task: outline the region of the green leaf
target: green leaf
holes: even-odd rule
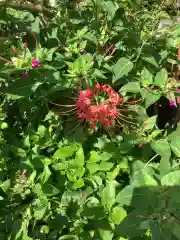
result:
[[[128,185],[130,186],[126,186],[123,190],[120,191],[116,197],[116,202],[123,206],[124,205],[125,205],[129,206],[131,203],[132,197],[133,199],[134,186]]]
[[[99,153],[95,151],[91,151],[90,153],[90,157],[88,161],[88,163],[93,163],[98,162],[102,160],[102,158]]]
[[[152,130],[156,124],[157,116],[154,116],[149,118],[144,122],[148,123],[143,127],[144,129],[145,130]]]
[[[95,77],[99,79],[107,79],[101,71],[97,69],[95,69],[95,71],[93,75]]]
[[[109,21],[113,20],[113,19],[118,8],[117,4],[116,3],[116,2],[111,1],[107,1],[106,3],[105,1],[103,6],[106,10],[108,14],[107,17],[107,18]]]
[[[137,82],[130,82],[126,84],[120,89],[120,92],[123,92],[128,93],[126,92],[135,93],[139,93],[140,91],[140,84]]]
[[[88,163],[86,166],[90,173],[90,175],[91,175],[98,171],[99,169],[99,164],[93,163]]]
[[[145,107],[146,109],[154,103],[160,99],[161,95],[161,94],[156,91],[151,92],[145,89],[141,89],[140,92],[143,98],[144,100],[145,98]]]
[[[142,171],[142,172],[140,175],[139,172],[133,175],[133,178],[131,179],[132,185],[137,186],[156,186],[157,184],[157,183],[152,176],[148,175],[148,174],[143,172],[143,168]]]
[[[144,68],[141,73],[141,82],[142,86],[147,86],[153,83],[153,75],[145,68]]]
[[[173,233],[177,238],[178,239],[180,240],[180,224],[179,224],[175,222],[173,224],[173,228],[171,230]]]
[[[177,171],[176,171],[169,173],[162,177],[161,182],[162,186],[163,185],[169,186],[176,185],[180,184],[180,170],[179,170]]]
[[[74,148],[70,146],[65,146],[67,147],[62,147],[55,152],[53,156],[53,158],[60,159],[64,160],[65,159],[72,156],[75,151],[75,150]]]
[[[45,60],[49,61],[53,61],[52,60],[53,55],[57,49],[57,47],[55,47],[51,49],[47,52]]]
[[[110,160],[113,155],[113,154],[108,152],[104,152],[100,154],[101,158],[102,161],[106,161]]]
[[[51,172],[48,166],[46,165],[45,164],[43,172],[41,173],[39,177],[41,184],[43,184],[47,182],[51,174]]]
[[[84,180],[82,178],[78,179],[74,184],[73,182],[72,189],[76,190],[84,186]]]
[[[129,237],[142,236],[146,231],[145,229],[141,229],[140,226],[144,220],[142,218],[138,217],[139,215],[146,216],[149,214],[146,212],[145,211],[140,214],[139,211],[134,211],[130,213],[129,213],[125,219],[117,226],[116,225],[116,230],[115,230],[117,235],[122,237],[126,235]]]
[[[168,79],[168,74],[166,69],[162,68],[157,74],[155,77],[154,82],[154,84],[161,87],[162,89],[164,87]]]
[[[107,186],[105,186],[101,193],[101,202],[103,206],[108,205],[112,206],[114,204],[115,200],[115,188],[114,184],[110,182]]]
[[[113,208],[111,214],[110,212],[110,217],[114,224],[120,224],[124,219],[127,215],[127,214],[124,208],[120,206],[117,206]]]
[[[165,158],[170,158],[171,154],[171,151],[170,146],[167,140],[165,139],[161,139],[159,140],[155,141],[157,142],[152,142],[151,145],[152,149],[158,154],[162,157]]]
[[[61,236],[58,240],[78,240],[78,238],[72,235],[63,235],[65,236]]]
[[[159,165],[160,175],[163,176],[170,172],[171,170],[171,166],[170,159],[167,157],[163,157],[163,159],[162,157]]]
[[[108,162],[101,162],[99,166],[99,171],[107,171],[111,169],[114,165],[114,163]]]
[[[36,17],[35,21],[32,23],[31,28],[31,32],[33,32],[37,34],[41,33],[40,32],[40,21],[39,17]]]
[[[42,189],[44,193],[45,196],[49,197],[54,196],[60,193],[59,189],[58,189],[54,186],[50,184],[45,184]]]
[[[158,65],[156,60],[155,59],[152,55],[148,55],[147,53],[147,55],[142,57],[143,60],[149,63],[158,68],[159,68],[159,65]]]
[[[78,167],[83,167],[84,165],[84,153],[82,148],[80,148],[76,153],[76,154],[75,158],[73,162],[73,166]]]
[[[180,140],[179,136],[177,137],[175,136],[172,140],[170,144],[170,146],[172,150],[177,157],[180,157]]]
[[[114,83],[125,75],[127,75],[133,68],[133,63],[128,59],[124,57],[123,57],[119,59],[115,65],[114,65],[112,70],[114,74],[113,78],[112,82],[113,80],[113,84]]]
[[[121,165],[117,165],[115,169],[111,172],[108,172],[107,175],[108,180],[110,180],[110,181],[115,179],[118,175],[120,171],[121,167]]]

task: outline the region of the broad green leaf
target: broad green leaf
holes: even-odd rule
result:
[[[99,153],[95,151],[91,151],[90,153],[90,157],[88,161],[88,163],[93,163],[98,162],[102,160],[102,158]]]
[[[154,82],[154,84],[162,88],[164,87],[168,79],[168,74],[166,69],[162,68],[157,74],[155,77]]]
[[[152,149],[158,154],[162,157],[169,158],[170,158],[171,154],[171,151],[170,146],[167,140],[165,139],[159,139],[161,140],[153,141],[151,144]]]
[[[64,160],[65,159],[72,156],[75,151],[75,150],[74,148],[70,146],[65,146],[67,147],[62,147],[55,152],[53,156],[53,158],[60,159]]]
[[[144,68],[141,73],[141,82],[142,86],[147,86],[152,84],[153,82],[153,75],[145,68]]]
[[[149,63],[158,68],[159,68],[159,66],[157,62],[153,56],[152,55],[148,55],[147,53],[147,55],[142,57],[143,60]]]
[[[39,177],[41,184],[42,184],[46,183],[51,175],[51,172],[48,166],[45,165],[44,168],[43,172],[41,173]]]
[[[22,220],[20,219],[15,219],[13,222],[11,233],[11,239],[15,239],[16,240],[21,239],[22,235],[22,230],[23,232],[22,225]]]
[[[110,162],[101,162],[99,166],[99,171],[107,171],[111,169],[114,165],[114,163]]]
[[[98,237],[100,236],[101,238],[101,240],[113,240],[113,235],[115,234],[111,231],[113,230],[110,230],[98,229],[98,234],[99,232]]]
[[[102,72],[100,70],[96,69],[93,75],[95,77],[99,79],[106,79],[106,78]]]
[[[107,175],[108,180],[110,180],[110,181],[115,179],[118,175],[120,171],[121,167],[121,165],[117,165],[115,169],[111,172],[108,172]]]
[[[110,212],[110,217],[114,224],[120,224],[124,219],[127,215],[127,214],[124,208],[120,206],[117,206],[113,208],[111,214]]]
[[[180,184],[180,170],[179,170],[177,171],[176,171],[169,173],[162,177],[161,182],[162,186],[163,185],[169,186],[176,185]]]
[[[154,186],[152,185],[156,186],[157,184],[157,183],[152,176],[148,175],[147,173],[143,173],[143,169],[142,168],[142,172],[140,175],[139,172],[133,175],[133,178],[131,180],[132,185],[135,186]]]
[[[141,95],[143,98],[144,100],[145,98],[145,107],[146,109],[154,103],[160,99],[161,95],[161,94],[154,90],[153,92],[150,92],[150,90],[148,91],[145,89],[141,89],[140,91]]]
[[[72,189],[76,190],[84,186],[84,180],[81,178],[79,179],[74,183],[72,185]]]
[[[169,157],[162,157],[159,165],[160,175],[163,176],[169,173],[170,172],[172,168],[171,169],[171,165]]]
[[[134,93],[139,93],[140,91],[140,84],[137,82],[130,82],[126,84],[120,89],[120,92],[127,93],[127,92]]]
[[[115,188],[114,184],[110,182],[110,183],[107,184],[107,186],[105,186],[101,193],[101,201],[102,205],[110,205],[110,206],[114,204],[115,200]]]
[[[119,192],[117,196],[116,197],[116,202],[123,206],[124,205],[125,205],[129,206],[131,203],[131,201],[133,197],[134,187],[130,185],[128,186],[127,186]]]
[[[157,116],[154,116],[149,118],[145,121],[146,123],[147,124],[143,127],[144,129],[145,130],[152,130],[156,124]]]
[[[142,229],[140,228],[140,224],[145,220],[140,217],[143,216],[148,216],[148,213],[146,211],[142,211],[141,213],[138,211],[134,211],[130,213],[129,213],[125,219],[117,226],[116,225],[116,230],[115,230],[117,235],[122,237],[126,235],[129,237],[142,236],[146,231],[146,229]]]
[[[114,74],[113,78],[112,82],[113,80],[113,84],[114,83],[125,75],[127,75],[133,68],[133,63],[128,59],[124,57],[123,57],[119,59],[115,65],[114,65],[112,70]]]
[[[52,59],[53,55],[57,49],[57,47],[55,47],[51,49],[47,52],[46,57],[45,61],[46,60],[48,61],[52,61]]]
[[[43,191],[45,196],[49,197],[54,196],[60,193],[59,189],[58,189],[54,186],[50,184],[45,184],[45,186],[44,184],[42,189]]]
[[[10,179],[8,179],[1,184],[0,185],[0,186],[5,193],[10,187],[11,185],[11,183]]]
[[[171,230],[173,233],[177,238],[178,239],[180,240],[180,224],[175,222],[173,224],[173,228]]]
[[[99,164],[93,163],[88,163],[86,166],[90,173],[90,175],[91,175],[98,171],[99,169]]]
[[[172,150],[177,157],[180,157],[180,140],[179,136],[177,137],[175,136],[172,140],[170,144],[170,146]]]
[[[37,34],[41,33],[40,32],[40,21],[39,17],[36,17],[35,21],[32,23],[31,28],[31,32],[33,32]]]
[[[111,21],[112,21],[116,12],[118,8],[118,6],[116,2],[110,1],[104,2],[104,5],[103,5],[108,14],[107,17],[108,20]]]
[[[57,239],[60,240],[78,240],[78,238],[72,235],[64,235],[59,238]]]
[[[76,153],[75,160],[74,158],[73,165],[76,167],[83,167],[84,165],[84,153],[82,148],[80,148]]]
[[[104,152],[100,154],[101,158],[102,161],[106,161],[110,160],[113,155],[113,154],[108,152]]]

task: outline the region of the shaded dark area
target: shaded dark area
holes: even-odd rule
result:
[[[157,124],[158,128],[163,129],[167,129],[170,131],[176,130],[177,124],[180,120],[180,104],[177,103],[177,107],[175,106],[170,106],[169,100],[165,97],[161,97],[156,103],[152,105],[147,109],[147,113],[149,117],[151,117],[155,115],[158,115],[157,120]]]
[[[130,211],[127,216],[116,228],[116,232],[117,236],[126,237],[130,237],[130,239],[134,239],[134,237],[139,236],[145,233],[149,228],[152,235],[150,239],[154,239],[158,240],[163,239],[171,239],[175,240],[179,239],[180,235],[180,201],[179,197],[180,189],[180,185],[176,185],[174,186],[157,186],[135,187],[133,190],[132,198],[130,199],[128,195],[121,197],[120,204],[128,206],[128,208]]]

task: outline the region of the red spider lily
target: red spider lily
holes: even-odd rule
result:
[[[94,129],[96,125],[104,126],[106,128],[113,125],[117,122],[122,126],[124,121],[130,123],[135,124],[134,122],[130,122],[128,117],[123,115],[121,112],[131,110],[129,109],[123,109],[123,104],[125,108],[126,104],[124,99],[120,97],[118,93],[108,84],[100,84],[96,83],[91,89],[81,90],[78,96],[74,105],[62,105],[49,102],[57,106],[64,107],[75,107],[72,109],[60,114],[63,115],[67,115],[75,111],[77,119],[81,122],[85,121],[86,123],[90,123],[91,127]]]

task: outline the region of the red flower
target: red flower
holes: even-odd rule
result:
[[[76,113],[77,118],[82,121],[84,121],[90,123],[91,127],[95,128],[96,125],[100,125],[105,127],[106,128],[110,126],[114,126],[114,125],[117,121],[122,127],[124,122],[126,123],[130,123],[135,124],[134,122],[130,122],[128,117],[123,115],[122,112],[124,111],[128,111],[128,109],[124,109],[121,105],[127,106],[127,103],[124,103],[124,99],[119,96],[119,95],[110,85],[106,84],[101,84],[97,83],[90,89],[82,90],[79,94],[75,104],[73,105],[65,105],[67,106],[51,103],[57,106],[66,107],[74,107],[74,109]],[[61,114],[62,116],[63,114],[67,115],[68,113],[73,111],[73,109],[68,111]]]
[[[143,125],[146,126],[149,124],[146,122],[145,121]]]
[[[81,54],[83,54],[83,55],[87,53],[88,52],[84,49],[85,50],[81,50]]]
[[[28,78],[28,74],[26,73],[24,73],[23,76],[24,78]]]
[[[143,145],[142,144],[138,144],[138,148],[142,148]]]
[[[24,42],[24,47],[27,47],[28,45],[28,43],[26,42]]]

